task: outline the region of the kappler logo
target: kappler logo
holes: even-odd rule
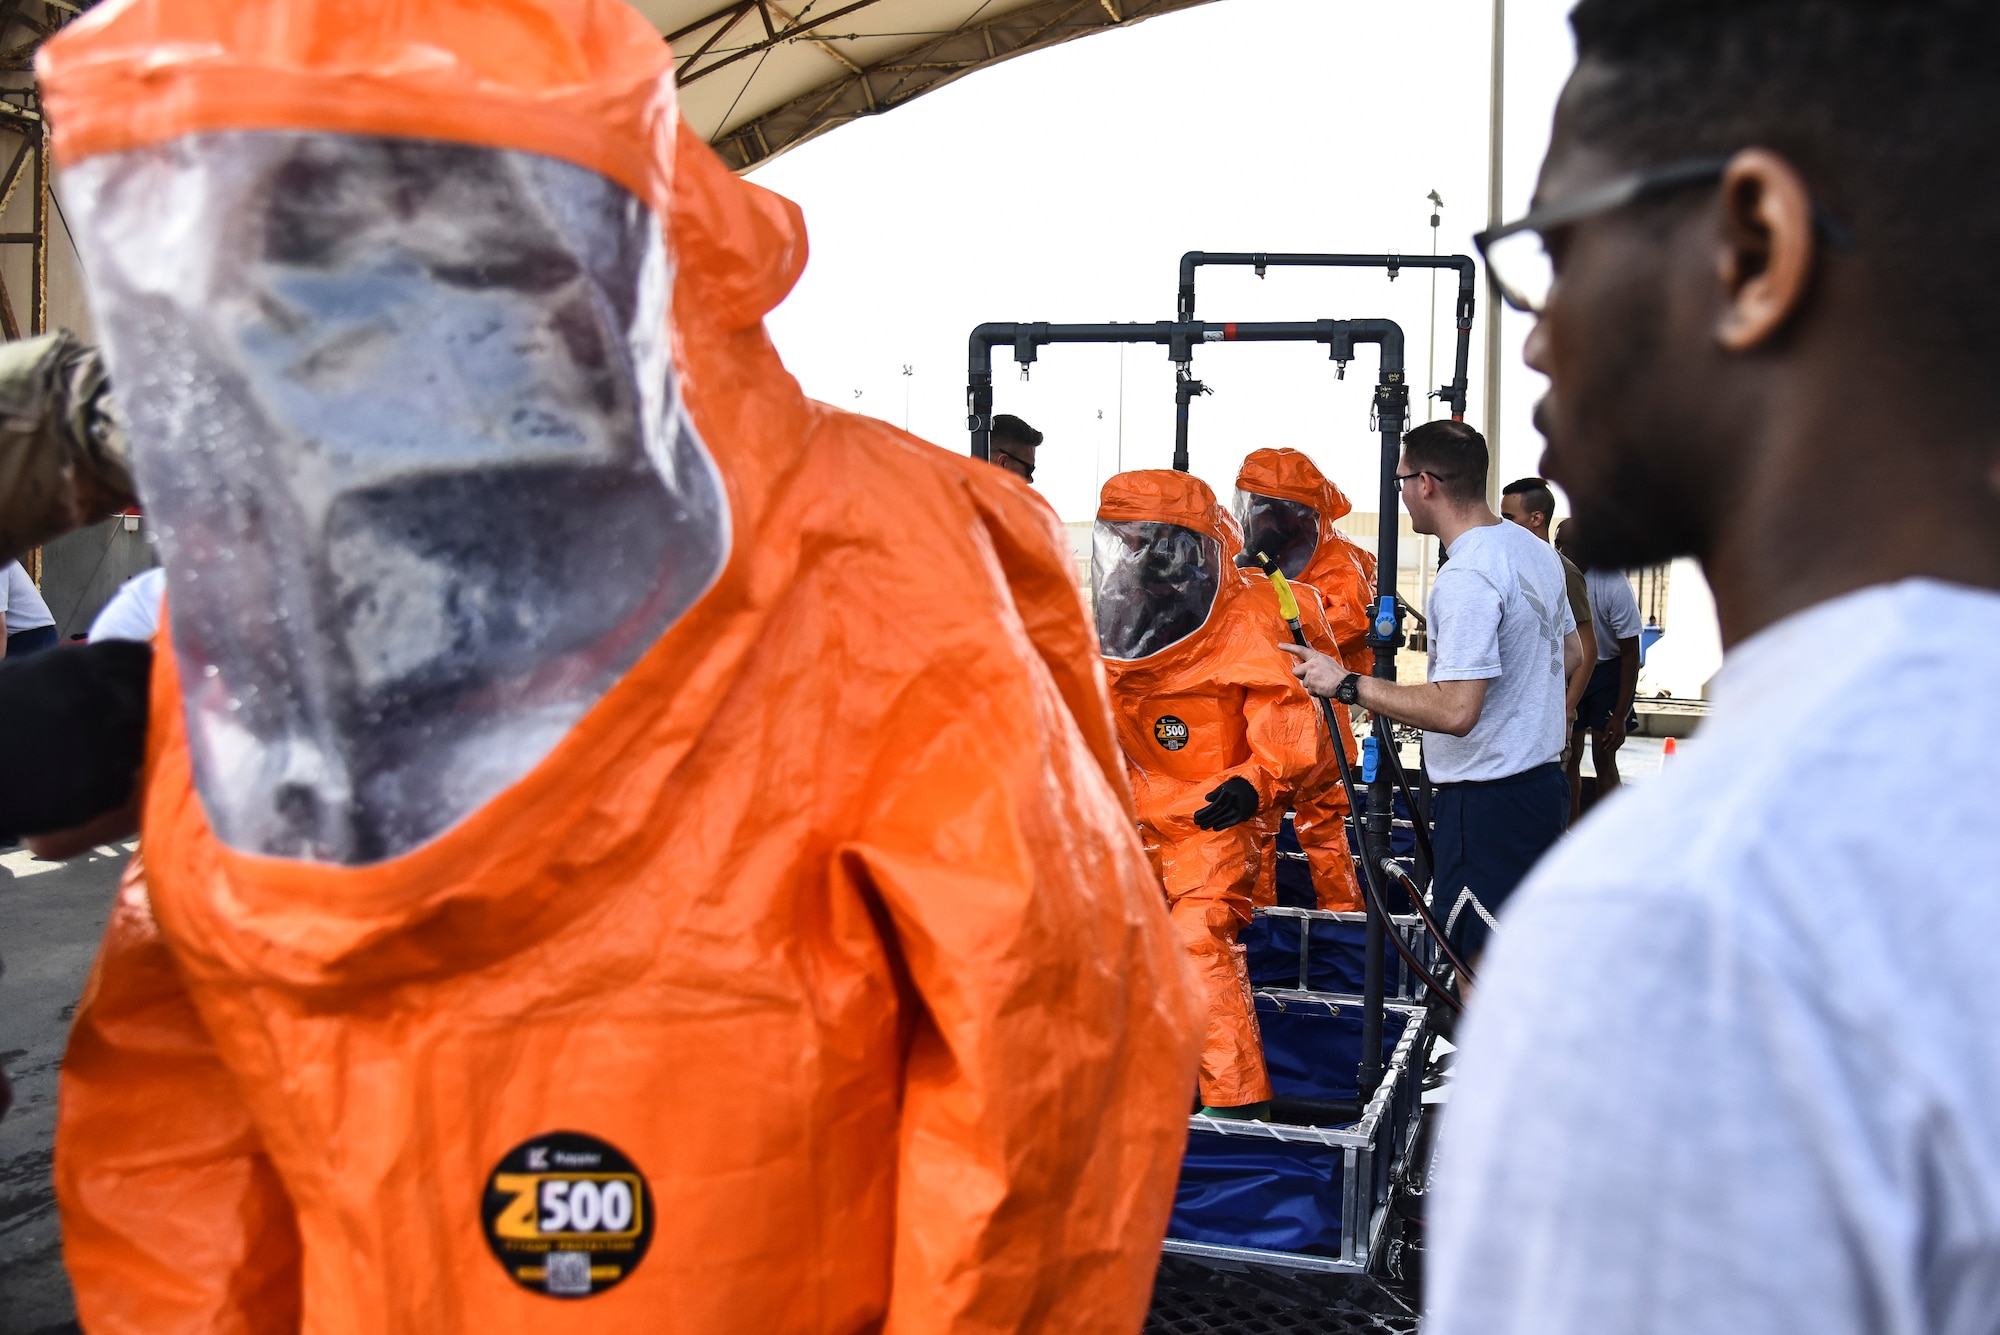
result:
[[[1189,729],[1184,721],[1174,715],[1163,715],[1156,721],[1154,729],[1156,741],[1166,750],[1177,751],[1185,747],[1189,739]]]

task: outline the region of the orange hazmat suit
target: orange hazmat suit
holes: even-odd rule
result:
[[[1333,521],[1351,511],[1349,499],[1303,453],[1288,449],[1260,449],[1247,456],[1237,478],[1237,516],[1252,536],[1278,562],[1295,587],[1309,586],[1324,603],[1324,618],[1317,627],[1310,615],[1303,619],[1310,646],[1337,658],[1351,670],[1367,674],[1374,660],[1366,641],[1376,562],[1373,556],[1334,529]],[[1295,829],[1310,866],[1319,908],[1336,911],[1360,911],[1363,902],[1345,826],[1350,804],[1330,749],[1291,795]],[[1352,733],[1343,740],[1351,761],[1359,755]]]
[[[1334,911],[1356,911],[1363,905],[1351,858],[1340,858],[1330,849],[1315,863],[1308,859],[1318,908]],[[1282,792],[1271,808],[1257,815],[1261,863],[1252,894],[1252,904],[1262,907],[1277,904],[1277,842],[1285,812],[1295,805],[1295,792]],[[1319,593],[1309,585],[1291,584],[1303,632],[1312,646],[1337,657],[1335,636]],[[1309,793],[1321,793],[1330,780],[1335,786],[1334,820],[1347,810],[1344,791],[1339,785],[1338,763],[1326,747],[1327,739],[1323,727],[1315,733],[1320,745],[1320,759],[1293,787]],[[1289,629],[1270,578],[1257,566],[1239,566],[1239,573],[1251,598],[1264,608],[1272,624],[1279,628],[1281,642],[1289,642]],[[1231,545],[1225,546],[1225,558],[1234,561],[1243,548],[1242,527],[1230,516]],[[1310,801],[1305,819],[1309,828],[1323,813]],[[1351,762],[1359,753],[1351,734],[1344,739]],[[1278,536],[1267,529],[1263,535],[1267,540]],[[1295,814],[1295,834],[1300,824]]]
[[[1251,894],[1262,861],[1256,818],[1222,829],[1201,829],[1193,819],[1210,793],[1232,778],[1251,785],[1261,814],[1316,761],[1318,749],[1311,703],[1276,644],[1284,624],[1251,591],[1225,554],[1237,543],[1234,523],[1200,479],[1173,470],[1144,470],[1115,475],[1103,489],[1092,543],[1099,641],[1110,680],[1114,716],[1136,802],[1142,840],[1165,888],[1173,920],[1194,967],[1208,1016],[1199,1085],[1202,1102],[1211,1107],[1237,1107],[1271,1098],[1244,955],[1235,938],[1251,916]]]
[[[1333,522],[1351,512],[1352,504],[1338,486],[1326,478],[1306,454],[1289,448],[1264,449],[1251,452],[1242,463],[1237,480],[1237,492],[1269,497],[1309,507],[1319,518],[1311,543],[1290,559],[1272,551],[1291,582],[1311,585],[1321,596],[1338,645],[1338,655],[1350,670],[1368,674],[1373,669],[1373,652],[1367,642],[1372,601],[1375,597],[1377,566],[1375,554],[1336,530]]]
[[[1334,838],[1349,807],[1323,725],[1316,730],[1320,759],[1294,784],[1294,792],[1282,793],[1270,811],[1259,815],[1261,864],[1252,899],[1257,906],[1276,905],[1277,840],[1285,810],[1294,810],[1294,831],[1310,830],[1319,836],[1307,856],[1318,908],[1333,911],[1360,911],[1363,903],[1352,858],[1344,841]],[[1291,584],[1308,644],[1324,653],[1334,654],[1334,636],[1319,594],[1309,585]],[[1282,631],[1281,642],[1291,642],[1271,581],[1260,569],[1246,568],[1242,572],[1248,590]],[[1352,764],[1358,761],[1359,749],[1350,732],[1342,737]],[[1301,850],[1306,852],[1305,835],[1300,833]]]
[[[797,208],[731,175],[677,119],[670,49],[638,14],[611,0],[327,0],[240,4],[139,0],[89,13],[43,49],[40,73],[142,489],[161,525],[171,613],[156,660],[143,827],[146,868],[123,886],[64,1063],[56,1157],[67,1266],[92,1335],[176,1332],[1132,1332],[1142,1320],[1180,1161],[1200,1030],[1179,945],[1136,837],[1094,647],[1059,525],[1004,473],[803,398],[761,328],[807,257]]]

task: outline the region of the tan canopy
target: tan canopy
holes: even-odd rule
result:
[[[660,29],[677,54],[683,113],[733,168],[741,172],[838,125],[896,107],[979,68],[1019,54],[1201,3],[1208,0],[635,0],[636,7]]]

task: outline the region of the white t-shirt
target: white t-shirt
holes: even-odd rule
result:
[[[1597,643],[1597,657],[1600,662],[1619,657],[1619,640],[1640,637],[1644,622],[1629,581],[1623,573],[1615,570],[1591,570],[1584,573]]]
[[[1465,738],[1425,732],[1424,755],[1429,774],[1435,782],[1483,781],[1508,777],[1557,759],[1565,736],[1563,640],[1575,627],[1561,560],[1552,548],[1520,525],[1504,522],[1470,529],[1450,545],[1449,558],[1436,576],[1428,604],[1429,681],[1489,680],[1480,720]]]
[[[4,615],[5,633],[10,634],[54,625],[55,621],[39,591],[17,559],[8,563],[4,571],[4,607],[0,607],[0,615]]]
[[[1425,1335],[1953,1335],[2000,1331],[2000,825],[1990,809],[2000,781],[2000,705],[1991,682],[2000,647],[2000,594],[1917,580],[1848,595],[1782,621],[1730,653],[1699,736],[1647,786],[1621,788],[1551,854],[1506,906],[1461,1038],[1460,1068],[1444,1126],[1430,1234]]]
[[[124,640],[150,642],[157,633],[165,587],[164,569],[153,567],[130,578],[118,589],[99,612],[89,628],[88,639],[93,642],[104,640]]]

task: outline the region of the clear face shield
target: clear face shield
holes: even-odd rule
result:
[[[1092,577],[1101,654],[1112,659],[1135,660],[1156,654],[1191,635],[1206,622],[1220,586],[1222,566],[1221,546],[1215,538],[1173,523],[1143,521],[1112,521],[1099,519],[1093,531]]]
[[[729,517],[720,475],[681,409],[666,326],[671,278],[658,217],[620,186],[583,168],[533,154],[412,140],[295,132],[216,132],[84,161],[65,179],[149,514],[160,533],[196,785],[217,836],[241,851],[354,865],[393,857],[431,840],[527,773],[713,583],[729,552]]]
[[[1234,495],[1234,512],[1244,532],[1244,550],[1252,555],[1261,552],[1273,558],[1288,579],[1297,579],[1304,573],[1318,547],[1320,536],[1320,516],[1315,508],[1300,502],[1239,490]]]

